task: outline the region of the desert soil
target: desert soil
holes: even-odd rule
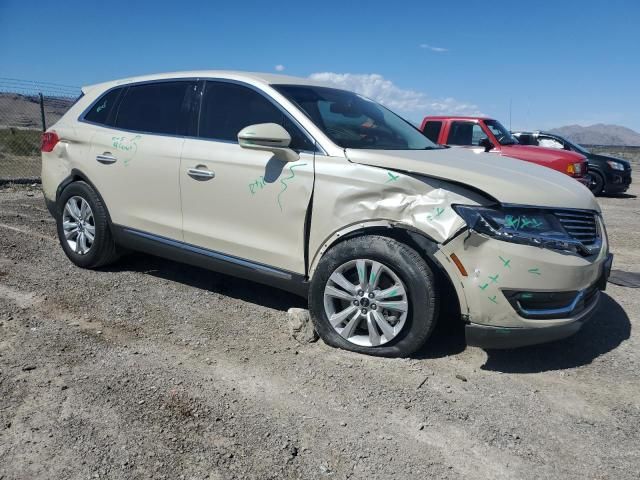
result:
[[[452,479],[638,479],[640,468],[640,290],[609,285],[596,317],[574,337],[552,344],[509,351],[488,351],[465,347],[458,328],[439,328],[421,353],[412,359],[379,359],[332,349],[321,342],[299,345],[288,333],[286,309],[305,306],[303,300],[271,288],[140,254],[128,256],[115,266],[97,272],[75,268],[63,254],[38,186],[0,186],[0,479],[88,478],[255,479],[283,478]],[[640,189],[636,183],[628,196],[601,199],[617,270],[640,271]]]

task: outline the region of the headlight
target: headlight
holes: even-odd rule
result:
[[[614,161],[607,161],[607,163],[609,166],[611,168],[615,170],[624,171],[624,166],[622,163]]]
[[[582,252],[586,249],[579,241],[570,237],[554,214],[543,209],[524,207],[485,207],[461,205],[451,205],[457,214],[464,220],[472,231],[503,241],[534,246],[574,252]]]

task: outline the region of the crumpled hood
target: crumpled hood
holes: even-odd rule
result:
[[[501,202],[506,203],[561,208],[589,209],[600,212],[600,208],[595,198],[587,188],[571,177],[551,169],[527,162],[501,156],[455,148],[445,148],[433,150],[396,150],[392,151],[352,149],[344,150],[349,161],[356,163],[423,175],[470,186],[482,191]]]

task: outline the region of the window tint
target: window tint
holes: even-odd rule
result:
[[[199,136],[205,138],[230,141],[237,141],[237,136],[240,130],[250,125],[264,123],[275,123],[281,125],[290,135],[292,139],[290,146],[296,150],[315,150],[314,145],[286,115],[261,94],[247,87],[231,83],[221,82],[207,82],[204,93],[200,115]]]
[[[163,82],[132,86],[127,89],[119,105],[115,122],[115,127],[136,131],[167,134],[186,134],[188,130],[188,90],[195,84],[185,81],[178,81],[174,82]]]
[[[423,132],[426,137],[434,143],[438,143],[439,136],[442,128],[442,121],[428,121],[425,126]]]
[[[106,124],[110,113],[117,100],[118,96],[123,89],[119,88],[110,91],[101,97],[91,108],[85,115],[84,119],[91,122],[102,124]]]
[[[447,144],[452,145],[478,146],[483,139],[487,138],[487,136],[478,124],[470,122],[453,121],[451,125],[447,141]]]

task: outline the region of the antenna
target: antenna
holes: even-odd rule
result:
[[[510,98],[509,103],[509,130],[512,131],[512,98]]]

